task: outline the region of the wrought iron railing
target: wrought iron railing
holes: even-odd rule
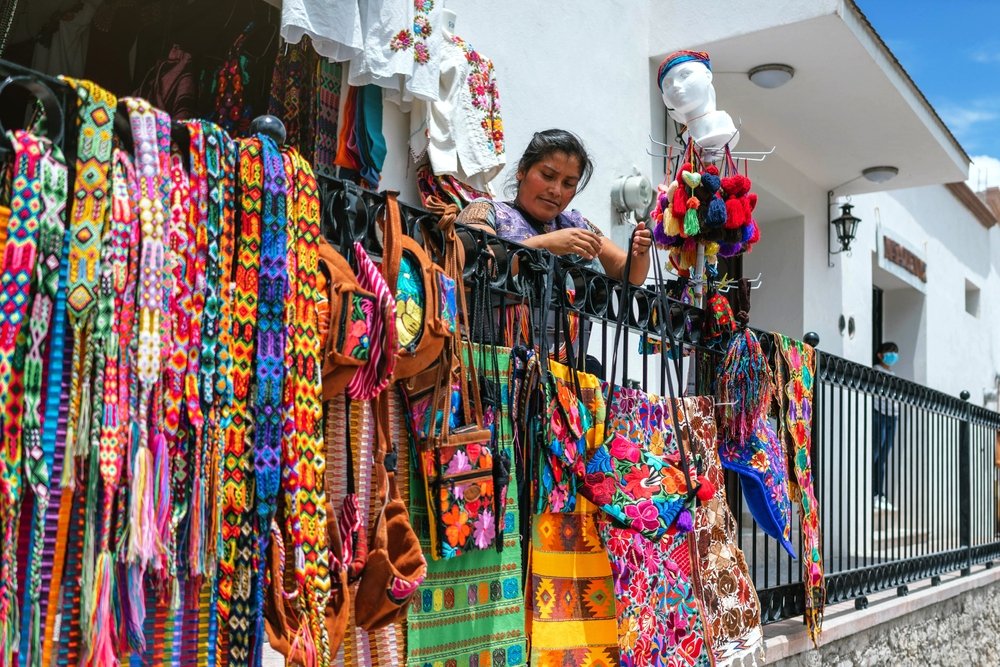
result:
[[[813,416],[813,472],[820,509],[828,604],[852,600],[860,607],[867,606],[867,594],[894,588],[905,595],[908,584],[950,572],[969,573],[972,567],[1000,560],[1000,469],[994,467],[994,445],[1000,425],[1000,414],[971,405],[962,400],[832,355],[818,353]],[[487,294],[492,313],[501,305],[527,301],[541,314],[564,304],[584,322],[590,333],[587,349],[605,370],[610,368],[614,328],[620,308],[628,309],[617,378],[603,378],[632,383],[651,393],[666,393],[666,376],[658,355],[639,353],[642,340],[665,338],[666,328],[685,346],[688,384],[693,392],[710,394],[723,348],[722,341],[706,342],[702,337],[703,311],[683,297],[685,284],[675,281],[664,286],[670,296],[666,305],[661,305],[652,286],[628,290],[628,301],[623,303],[621,283],[582,265],[560,259],[552,267],[546,252],[498,239],[480,231],[462,228],[460,232],[465,248],[467,288],[474,294]],[[745,507],[737,475],[727,475],[728,497],[739,527],[739,545],[745,555],[761,601],[764,622],[773,622],[803,614],[804,591],[800,566],[759,529]],[[874,411],[893,415],[896,421],[886,468],[886,506],[873,499]],[[435,234],[425,211],[402,205],[404,228],[412,235]],[[364,192],[366,224],[372,226],[382,198]],[[552,303],[541,303],[548,279],[573,291],[555,289]],[[355,231],[378,253],[377,233],[359,227]],[[798,516],[793,509],[792,543],[802,552]],[[771,353],[768,334],[759,332],[766,352]],[[336,182],[325,182],[324,189],[343,187]]]

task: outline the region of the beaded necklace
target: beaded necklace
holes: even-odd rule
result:
[[[3,439],[0,449],[0,478],[3,484],[0,489],[3,529],[2,562],[0,566],[0,657],[8,664],[17,642],[17,566],[16,539],[21,491],[21,415],[23,396],[21,364],[15,365],[14,360],[18,337],[30,303],[30,289],[38,248],[38,232],[43,211],[41,168],[41,158],[51,147],[22,129],[7,134],[14,148],[15,159],[7,237],[3,257],[3,270],[0,274],[0,386],[8,387],[0,401]]]
[[[263,218],[258,295],[256,386],[257,390],[253,410],[255,429],[254,459],[258,549],[259,564],[255,599],[256,635],[257,646],[253,653],[253,664],[260,665],[260,649],[263,638],[263,612],[265,575],[271,522],[276,510],[277,495],[280,487],[281,446],[283,426],[282,413],[282,391],[286,369],[284,363],[286,336],[284,324],[284,309],[286,290],[287,251],[287,185],[282,156],[274,140],[265,136],[262,140],[264,171]]]
[[[27,482],[31,487],[35,497],[26,580],[29,586],[22,609],[22,618],[27,621],[22,627],[21,654],[25,656],[25,664],[34,667],[41,663],[41,613],[42,567],[45,538],[45,516],[49,507],[50,491],[49,487],[55,454],[55,428],[58,415],[59,388],[50,386],[45,396],[45,418],[52,426],[43,431],[41,417],[45,348],[48,342],[48,367],[51,374],[61,378],[65,337],[65,300],[60,298],[60,285],[64,293],[66,270],[63,258],[66,247],[65,210],[68,176],[63,154],[56,145],[42,156],[41,169],[43,212],[38,242],[39,254],[33,285],[35,296],[28,324],[30,332],[30,347],[26,356],[24,370],[25,410],[23,419]]]
[[[318,252],[320,205],[316,180],[307,161],[295,151],[289,151],[289,164],[294,175],[294,210],[290,212],[290,225],[294,224],[295,290],[290,300],[294,305],[286,322],[291,338],[291,362],[287,384],[294,402],[292,443],[284,448],[292,453],[286,463],[296,465],[296,472],[287,480],[296,497],[288,505],[294,509],[288,532],[293,536],[296,557],[296,576],[300,595],[306,602],[310,630],[315,643],[320,667],[328,665],[329,653],[324,613],[331,591],[331,560],[326,529],[327,522],[325,489],[326,461],[322,429],[322,391],[320,341],[318,330],[319,275]],[[307,521],[299,520],[299,513],[306,513]]]
[[[264,169],[261,140],[257,137],[239,141],[240,203],[242,214],[235,278],[235,290],[233,316],[232,369],[233,389],[232,420],[227,430],[222,472],[223,506],[222,537],[223,551],[219,564],[219,616],[229,623],[231,660],[236,665],[248,664],[250,645],[250,575],[253,565],[249,523],[246,514],[250,506],[248,479],[250,464],[246,444],[250,417],[248,401],[253,366],[255,333],[258,310],[257,302],[263,205]]]

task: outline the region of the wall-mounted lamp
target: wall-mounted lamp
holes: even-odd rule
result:
[[[632,174],[618,177],[612,185],[611,196],[612,202],[623,223],[627,214],[632,213],[637,221],[647,220],[653,204],[653,189],[649,179],[642,175],[637,167],[633,167]]]
[[[851,213],[853,206],[849,203],[845,203],[840,206],[841,214],[838,218],[832,219],[833,191],[828,191],[828,222],[834,229],[840,246],[838,250],[832,250],[830,230],[828,228],[828,266],[833,268],[832,255],[850,251],[850,245],[856,235],[857,226],[862,220]]]

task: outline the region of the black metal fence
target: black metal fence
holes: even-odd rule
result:
[[[818,353],[813,416],[813,473],[820,510],[828,604],[852,600],[865,607],[868,593],[895,588],[903,595],[909,583],[950,572],[968,573],[974,565],[1000,561],[1000,468],[994,467],[994,446],[1000,426],[1000,415],[940,392],[829,354]],[[606,380],[632,383],[651,393],[666,393],[666,372],[657,353],[641,353],[645,340],[666,340],[667,330],[684,345],[689,391],[709,394],[724,342],[703,339],[704,312],[692,304],[689,285],[676,281],[664,285],[669,297],[664,305],[652,287],[630,289],[627,301],[622,298],[622,284],[586,266],[559,259],[553,266],[545,252],[503,241],[479,231],[461,229],[466,263],[466,287],[473,296],[471,309],[495,313],[504,304],[530,303],[537,323],[551,321],[550,311],[563,306],[586,324],[587,352],[598,359]],[[745,508],[737,475],[727,475],[727,494],[739,527],[739,546],[744,552],[761,601],[764,623],[801,615],[805,606],[801,567],[759,529]],[[354,210],[326,211],[341,230],[325,230],[341,237],[345,229],[378,252],[377,234],[373,231],[382,198],[363,192]],[[425,212],[402,205],[405,230],[416,238],[434,232]],[[628,326],[619,347],[619,372],[610,379],[614,327],[624,307]],[[798,516],[793,509],[792,543],[802,552]],[[328,192],[345,186],[324,180],[324,201],[336,201]],[[548,280],[556,281],[551,304],[542,302]],[[884,476],[875,476],[875,453],[884,461]],[[885,499],[874,497],[881,483]]]

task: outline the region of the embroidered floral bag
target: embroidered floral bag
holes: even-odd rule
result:
[[[616,410],[614,378],[616,373],[620,339],[628,311],[630,284],[625,280],[615,331],[611,372],[608,383],[607,414],[604,429],[607,439],[591,456],[587,462],[579,491],[619,525],[632,529],[653,542],[663,537],[693,498],[697,489],[694,483],[695,474],[681,438],[678,438],[679,460],[672,461],[648,449],[643,449],[622,434],[609,429],[611,415]],[[667,366],[667,354],[661,353],[664,373],[672,390],[672,371]],[[686,514],[686,524],[678,527],[689,531],[692,526],[690,514]],[[623,275],[628,276],[632,257],[629,252]],[[672,331],[668,322],[659,323],[672,339]]]
[[[492,548],[497,538],[495,532],[475,530],[476,526],[494,520],[494,467],[491,432],[485,428],[474,354],[469,352],[470,344],[463,339],[461,328],[456,317],[456,326],[444,346],[439,361],[401,385],[407,399],[411,430],[417,447],[420,467],[428,502],[433,558],[451,558],[471,550]],[[457,249],[458,240],[454,225],[457,209],[447,206],[438,225],[445,238],[445,271],[456,282],[461,279],[462,271]],[[465,322],[467,310],[464,289],[457,289],[457,313]]]

